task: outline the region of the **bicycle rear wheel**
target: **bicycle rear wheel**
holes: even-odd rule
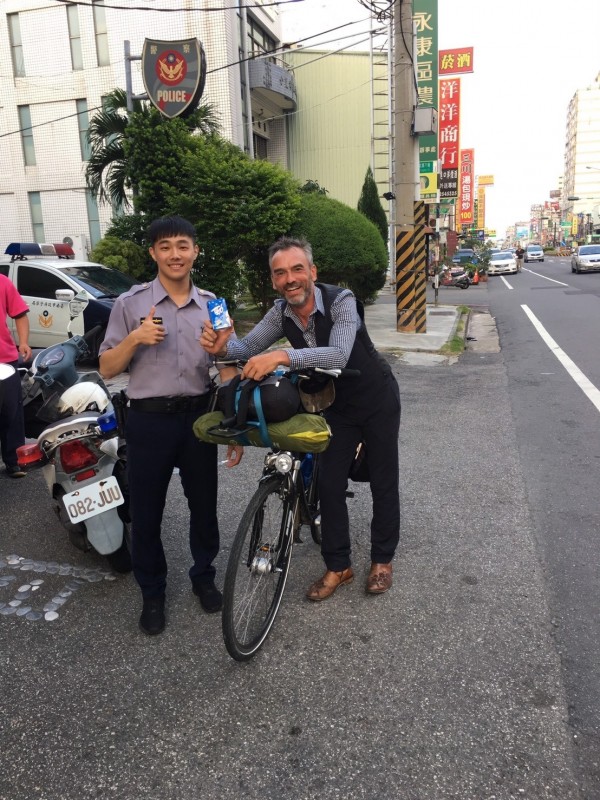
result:
[[[242,661],[250,659],[259,649],[267,638],[276,618],[283,594],[291,560],[295,512],[295,505],[284,495],[282,479],[274,477],[260,485],[251,499],[238,527],[229,558],[224,585],[222,623],[225,644],[229,653],[235,660]]]

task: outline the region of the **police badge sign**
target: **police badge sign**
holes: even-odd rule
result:
[[[152,40],[145,38],[142,54],[142,75],[145,88],[149,98],[156,108],[168,118],[187,115],[196,109],[203,92],[206,78],[206,57],[201,43],[197,38],[178,41],[164,41]]]

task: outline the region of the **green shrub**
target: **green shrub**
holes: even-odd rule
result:
[[[301,195],[301,208],[299,216],[291,231],[292,236],[303,236],[311,243],[319,281],[349,287],[358,298],[364,302],[372,302],[385,282],[388,260],[387,251],[377,227],[361,213],[342,203],[315,192]]]
[[[124,241],[108,235],[98,243],[90,253],[90,260],[118,269],[142,281],[155,275],[155,271],[152,267],[152,261],[144,248],[132,241]]]

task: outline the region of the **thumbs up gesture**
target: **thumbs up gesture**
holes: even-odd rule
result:
[[[153,306],[150,311],[137,330],[138,338],[138,343],[146,345],[156,345],[164,340],[166,333],[164,326],[155,322],[154,319],[156,308]]]

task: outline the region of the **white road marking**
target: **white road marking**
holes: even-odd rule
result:
[[[533,313],[527,305],[522,304],[521,307],[524,311],[549,349],[554,354],[570,376],[593,404],[600,412],[600,392],[594,385],[577,366],[569,356],[561,349],[557,343],[550,335],[542,324]]]
[[[565,283],[556,280],[548,277],[548,276],[538,273],[535,272],[528,268],[524,268],[531,274],[532,274],[550,281],[562,286],[568,287],[569,285]]]
[[[512,290],[515,288],[504,278],[505,277],[501,275],[500,277],[501,279],[508,289]]]

